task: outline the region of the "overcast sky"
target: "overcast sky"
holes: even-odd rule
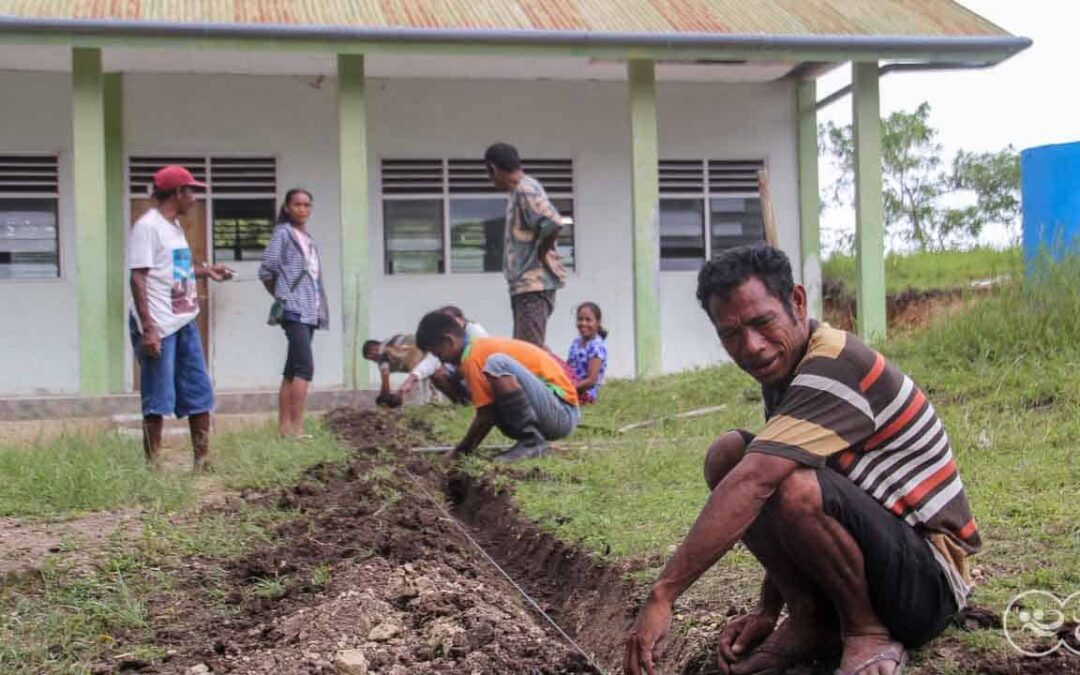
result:
[[[939,73],[896,73],[881,78],[882,115],[897,110],[913,110],[924,100],[932,104],[931,124],[938,129],[948,160],[957,149],[991,151],[1012,144],[1018,149],[1047,144],[1080,141],[1080,0],[958,0],[962,4],[1015,35],[1032,38],[1034,45],[994,68],[983,71],[963,71]],[[849,212],[828,209],[822,217],[823,241],[827,248],[842,231],[853,229],[854,216]],[[819,122],[851,123],[851,101],[850,96],[819,112]],[[850,68],[845,67],[820,79],[817,92],[820,98],[850,82]],[[999,228],[993,228],[983,236],[983,242],[1000,245],[1007,238]],[[823,163],[821,181],[823,189],[833,176]]]

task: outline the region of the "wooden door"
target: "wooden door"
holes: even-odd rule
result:
[[[208,232],[205,201],[200,199],[188,213],[179,218],[192,255],[192,263],[197,267],[206,262],[210,262],[208,252]],[[209,336],[209,280],[205,278],[197,279],[197,298],[200,310],[197,320],[205,358],[209,368],[209,353],[210,347]],[[132,198],[130,205],[132,225],[154,205],[154,200],[147,198]],[[137,360],[134,373],[135,391],[139,390],[139,378]]]

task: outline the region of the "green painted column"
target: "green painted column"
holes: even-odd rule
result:
[[[659,181],[655,70],[653,61],[631,60],[628,65],[630,105],[632,172],[632,212],[635,372],[638,378],[659,375],[662,370],[661,324],[658,281],[659,259]]]
[[[365,95],[364,57],[360,54],[338,55],[339,135],[342,288],[345,386],[355,389],[370,384],[369,369],[365,368],[360,349],[370,332],[371,280],[368,231],[369,205]]]
[[[857,297],[857,331],[866,340],[879,341],[886,337],[886,309],[884,259],[884,224],[879,79],[877,62],[853,63],[852,81],[854,85],[853,116],[855,171]]]
[[[80,394],[85,395],[100,395],[108,393],[110,386],[108,275],[107,223],[104,96],[101,50],[94,48],[74,48],[72,54],[73,181],[79,343],[80,349]]]
[[[125,236],[127,228],[124,216],[125,191],[124,186],[124,159],[122,73],[109,73],[104,76],[105,172],[106,189],[107,237],[108,367],[110,393],[121,393],[126,390],[125,369],[126,314],[124,288],[129,278],[125,258]]]
[[[798,161],[802,282],[807,291],[810,317],[822,318],[822,282],[820,240],[820,201],[818,167],[818,145],[816,108],[817,98],[816,80],[798,81],[796,94],[797,114]]]

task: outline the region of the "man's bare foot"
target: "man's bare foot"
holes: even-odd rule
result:
[[[839,672],[843,675],[899,675],[907,661],[907,653],[901,643],[892,639],[888,633],[871,633],[867,634],[845,636],[842,662]]]
[[[839,653],[841,644],[838,631],[831,623],[819,620],[788,618],[767,638],[744,658],[731,665],[732,675],[754,675],[779,674],[785,672],[788,668],[820,656]]]

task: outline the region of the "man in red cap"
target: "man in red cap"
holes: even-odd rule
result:
[[[173,414],[178,418],[188,417],[194,455],[193,469],[197,472],[208,470],[210,415],[214,405],[213,388],[206,368],[199,332],[195,320],[199,310],[196,295],[196,278],[208,277],[218,282],[231,278],[234,272],[223,265],[193,264],[191,251],[178,218],[189,212],[196,200],[193,188],[206,188],[183,166],[169,165],[155,173],[152,190],[156,205],[137,221],[130,232],[128,250],[133,306],[130,322],[133,346],[140,365],[140,377],[144,451],[149,462],[156,466],[159,459],[164,415]]]

